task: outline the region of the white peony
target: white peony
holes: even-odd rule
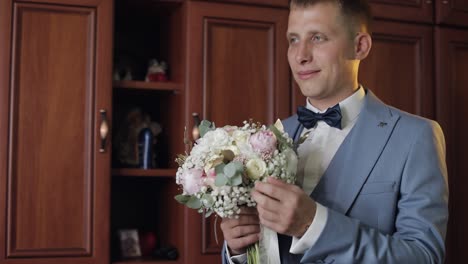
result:
[[[213,130],[206,133],[201,139],[202,141],[203,139],[203,144],[209,145],[210,146],[216,148],[225,147],[223,146],[231,145],[232,139],[227,132],[223,129],[218,128],[218,129]]]
[[[247,144],[250,136],[250,133],[246,131],[242,130],[237,130],[233,132],[232,137],[234,140],[236,145],[240,145]]]

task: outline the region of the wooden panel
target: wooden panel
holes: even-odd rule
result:
[[[98,6],[108,0],[16,0],[15,2],[33,3],[52,4],[70,5],[75,6]]]
[[[377,18],[381,18],[399,20],[407,21],[424,22],[433,22],[433,0],[370,0],[371,8],[373,15]]]
[[[98,155],[99,109],[111,109],[111,55],[109,47],[111,43],[112,1],[102,0],[99,6],[84,8],[44,4],[18,3],[11,6],[11,1],[2,1],[1,17],[11,18],[12,24],[0,24],[2,39],[12,45],[11,80],[5,84],[4,79],[7,68],[2,55],[1,68],[2,85],[0,89],[2,95],[1,122],[9,121],[1,126],[0,141],[6,137],[9,143],[1,145],[2,158],[0,180],[7,185],[1,199],[2,231],[6,229],[6,236],[2,236],[1,247],[3,251],[0,257],[0,263],[56,264],[61,263],[107,263],[109,256],[108,249],[110,156],[107,151]],[[1,54],[9,57],[2,44]],[[12,32],[11,42],[6,32]]]
[[[12,1],[0,1],[0,38],[1,42],[0,47],[0,263],[6,254],[6,212],[7,176],[8,140],[9,102],[10,65],[11,55],[10,51],[11,39],[11,35]]]
[[[444,24],[457,25],[461,26],[468,27],[468,1],[464,0],[443,0],[439,1],[436,1],[436,22],[439,24]]]
[[[288,14],[287,9],[279,9],[230,5],[200,2],[188,2],[189,21],[190,29],[187,36],[188,56],[189,73],[186,86],[187,105],[186,122],[188,127],[192,127],[191,112],[202,113],[200,117],[212,120],[219,126],[230,124],[236,124],[241,125],[243,120],[253,117],[256,121],[271,123],[277,118],[285,118],[290,114],[291,100],[289,84],[290,80],[289,69],[286,58],[287,44],[285,37]],[[213,219],[202,220],[202,216],[193,210],[187,209],[185,226],[190,227],[187,231],[189,241],[200,241],[201,248],[193,247],[192,242],[184,248],[186,257],[196,263],[213,263],[218,262],[223,239],[221,233],[218,234],[218,245],[214,238]]]
[[[380,97],[384,102],[408,112],[428,117],[433,119],[433,70],[431,65],[433,65],[432,50],[432,28],[429,27],[387,22],[381,21],[376,21],[375,27],[372,50],[367,58],[361,62],[359,81],[366,87],[370,89]]]
[[[465,190],[468,185],[468,179],[465,175],[468,170],[468,166],[465,153],[468,148],[468,140],[466,136],[468,126],[465,121],[468,114],[468,107],[467,103],[468,99],[468,76],[467,72],[468,66],[468,31],[436,28],[436,62],[437,82],[436,93],[437,119],[440,123],[445,134],[447,149],[447,161],[449,176],[449,188],[450,192],[449,203],[449,221],[448,232],[446,241],[447,249],[447,258],[446,263],[463,263],[468,257],[468,253],[466,250],[466,245],[468,241],[468,228],[466,224],[468,221],[468,212],[464,209],[468,201],[468,192]]]
[[[273,83],[273,73],[271,68],[274,64],[274,29],[272,24],[254,22],[248,23],[225,19],[212,19],[208,18],[204,20],[205,37],[204,42],[204,67],[203,72],[205,77],[204,90],[204,117],[209,119],[220,125],[231,124],[242,125],[242,121],[252,118],[257,121],[272,123],[274,116],[273,106],[275,93]]]
[[[283,7],[289,7],[289,0],[208,0],[206,1],[219,2],[223,2],[230,3],[228,2],[245,4],[258,5],[272,6]]]
[[[224,242],[223,234],[220,226],[222,219],[218,216],[216,214],[212,214],[209,218],[203,218],[202,225],[202,254],[220,254],[220,246],[222,246]]]
[[[93,62],[94,38],[94,26],[95,12],[90,9],[47,7],[28,4],[15,4],[14,31],[14,54],[13,63],[14,77],[12,87],[11,132],[10,186],[9,256],[43,255],[90,255],[91,221],[91,202],[89,195],[91,193],[92,159],[86,156],[91,153],[93,88],[92,83]],[[70,47],[74,47],[74,52],[65,52]]]

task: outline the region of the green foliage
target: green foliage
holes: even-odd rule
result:
[[[213,197],[209,194],[206,193],[205,195],[204,193],[201,199],[203,202],[204,207],[210,208],[211,207],[214,205],[214,201]]]
[[[241,184],[242,184],[243,164],[239,162],[235,161],[234,161],[227,164],[222,163],[216,166],[215,169],[216,177],[215,181],[215,185],[219,187],[227,185],[230,186],[237,186]]]
[[[206,133],[215,129],[215,125],[214,123],[207,120],[202,120],[199,126],[198,125],[200,136],[201,137],[203,137]]]
[[[276,138],[278,143],[278,147],[281,152],[287,148],[291,148],[293,147],[277,128],[273,125],[269,125],[269,130],[273,132]]]
[[[177,200],[180,203],[185,205],[189,200],[191,196],[190,195],[186,195],[180,194],[178,195],[177,195],[174,197],[176,201]]]
[[[175,200],[176,200],[180,203],[185,205],[193,209],[197,209],[201,208],[202,204],[200,200],[195,196],[188,195],[184,195],[180,194],[175,196]]]
[[[217,173],[215,180],[215,184],[217,187],[221,187],[227,185],[228,185],[229,180],[224,174],[220,173],[218,175]]]
[[[202,205],[201,200],[194,196],[191,196],[189,200],[187,201],[186,206],[192,209],[197,209],[201,208]]]

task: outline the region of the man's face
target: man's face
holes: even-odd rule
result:
[[[289,18],[287,37],[289,43],[288,54],[288,60],[294,77],[302,92],[314,106],[322,110],[335,104],[349,96],[357,86],[357,73],[359,62],[354,57],[354,44],[349,31],[337,5],[332,3],[318,3],[305,8],[292,7]]]

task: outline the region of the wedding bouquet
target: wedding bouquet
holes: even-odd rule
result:
[[[240,127],[234,126],[227,126],[216,128],[213,123],[203,119],[199,127],[200,137],[195,143],[189,154],[179,155],[176,160],[179,166],[176,176],[176,183],[182,187],[183,193],[174,197],[177,201],[191,208],[196,209],[207,217],[214,212],[221,217],[238,217],[241,206],[254,207],[257,205],[250,195],[256,181],[264,181],[269,176],[277,178],[291,184],[296,183],[297,157],[293,141],[284,130],[279,119],[274,125],[267,127],[258,123],[244,121],[244,125]],[[258,244],[248,249],[248,263],[260,263],[261,256],[259,256]]]

